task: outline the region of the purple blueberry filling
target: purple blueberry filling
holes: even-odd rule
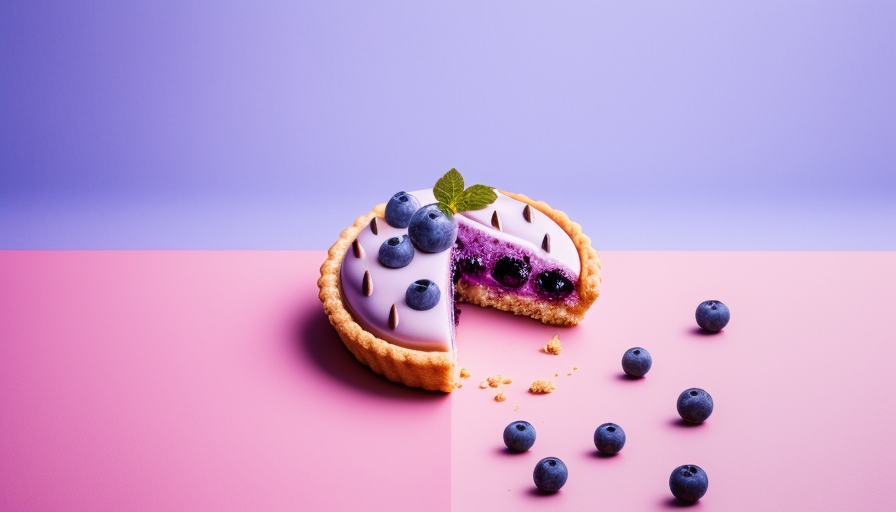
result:
[[[506,256],[504,256],[497,261],[494,266],[492,271],[492,275],[497,282],[507,287],[516,289],[525,285],[528,280],[531,270],[531,266],[528,261],[528,256],[523,260]]]
[[[552,259],[547,259],[535,251],[489,236],[484,233],[461,224],[453,251],[453,283],[462,282],[466,285],[483,285],[489,288],[502,289],[509,293],[551,301],[565,301],[572,304],[577,298],[575,287],[577,276],[574,272]]]
[[[571,280],[565,276],[563,272],[559,270],[550,270],[538,274],[535,278],[536,289],[543,295],[549,297],[565,297],[574,291],[574,286]]]

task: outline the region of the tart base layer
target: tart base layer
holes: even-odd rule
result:
[[[360,231],[366,228],[374,217],[383,218],[386,205],[380,204],[368,213],[357,218],[353,225],[344,230],[328,252],[328,257],[321,267],[321,276],[318,282],[323,309],[345,345],[359,361],[390,380],[413,387],[450,392],[456,387],[456,352],[429,352],[399,347],[377,337],[364,329],[352,318],[343,301],[340,283],[342,261]],[[582,266],[576,286],[580,301],[573,307],[521,300],[516,297],[504,296],[482,287],[460,287],[456,290],[461,301],[494,308],[536,318],[547,325],[570,326],[580,322],[599,294],[601,263],[598,255],[591,245],[590,239],[582,233],[581,227],[561,211],[553,209],[545,203],[532,200],[526,196],[501,191],[505,195],[529,205],[553,220],[569,235],[577,247]]]

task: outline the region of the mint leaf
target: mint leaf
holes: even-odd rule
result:
[[[440,201],[436,204],[437,208],[441,211],[448,217],[452,217],[454,213],[451,209],[447,204]]]
[[[456,169],[452,168],[444,176],[439,179],[433,189],[434,196],[438,202],[437,207],[448,216],[465,211],[482,209],[496,200],[497,196],[491,187],[477,184],[465,189],[463,177]]]
[[[457,207],[464,190],[464,184],[463,177],[456,169],[452,168],[441,178],[437,182],[433,189],[433,192],[437,201],[444,204],[451,210],[452,214],[459,211]]]
[[[497,195],[491,187],[477,184],[465,189],[462,196],[463,210],[457,210],[459,211],[480,210],[492,203],[497,199]]]

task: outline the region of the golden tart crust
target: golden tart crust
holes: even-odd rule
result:
[[[321,276],[318,281],[319,295],[324,311],[345,345],[359,361],[390,380],[413,387],[450,392],[457,386],[456,353],[414,350],[398,346],[381,339],[362,328],[352,317],[344,305],[340,285],[340,278],[343,259],[360,231],[368,227],[374,217],[384,223],[385,204],[380,204],[368,213],[357,218],[353,225],[344,230],[328,252],[328,256],[320,269]],[[575,287],[581,300],[573,307],[559,307],[517,297],[501,296],[484,287],[458,287],[456,291],[464,302],[491,307],[531,317],[550,325],[570,326],[579,323],[598,296],[601,280],[601,262],[588,237],[582,231],[580,225],[570,220],[564,212],[551,208],[547,203],[533,200],[524,195],[501,191],[505,195],[529,205],[554,221],[571,237],[578,251],[582,267]]]

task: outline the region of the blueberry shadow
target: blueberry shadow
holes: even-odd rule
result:
[[[297,312],[293,320],[292,336],[290,342],[296,357],[303,361],[310,361],[327,377],[362,394],[406,401],[427,401],[445,399],[449,394],[438,391],[429,391],[417,388],[411,388],[391,381],[375,373],[368,367],[359,362],[345,346],[321,308],[311,308]]]
[[[528,490],[527,494],[531,496],[542,498],[546,498],[557,495],[559,491],[552,491],[554,492],[540,490],[536,487],[533,487]]]
[[[722,335],[724,332],[724,330],[716,332],[708,331],[701,328],[701,327],[697,326],[692,328],[688,332],[693,335],[700,337],[710,337]]]
[[[523,456],[529,454],[531,450],[521,451],[523,452],[512,450],[506,446],[502,447],[496,448],[496,452],[502,455],[513,456]]]
[[[677,427],[686,428],[698,428],[704,426],[704,423],[695,423],[689,422],[681,418],[674,418],[669,421],[669,424]]]
[[[619,452],[611,454],[601,452],[596,450],[589,451],[590,456],[596,459],[611,459],[615,458],[619,456]]]
[[[665,508],[688,508],[696,506],[699,504],[699,500],[697,501],[687,501],[681,500],[673,496],[665,499],[660,504]]]
[[[620,374],[616,374],[616,379],[622,381],[644,381],[646,377],[637,377],[629,375],[624,372]]]

